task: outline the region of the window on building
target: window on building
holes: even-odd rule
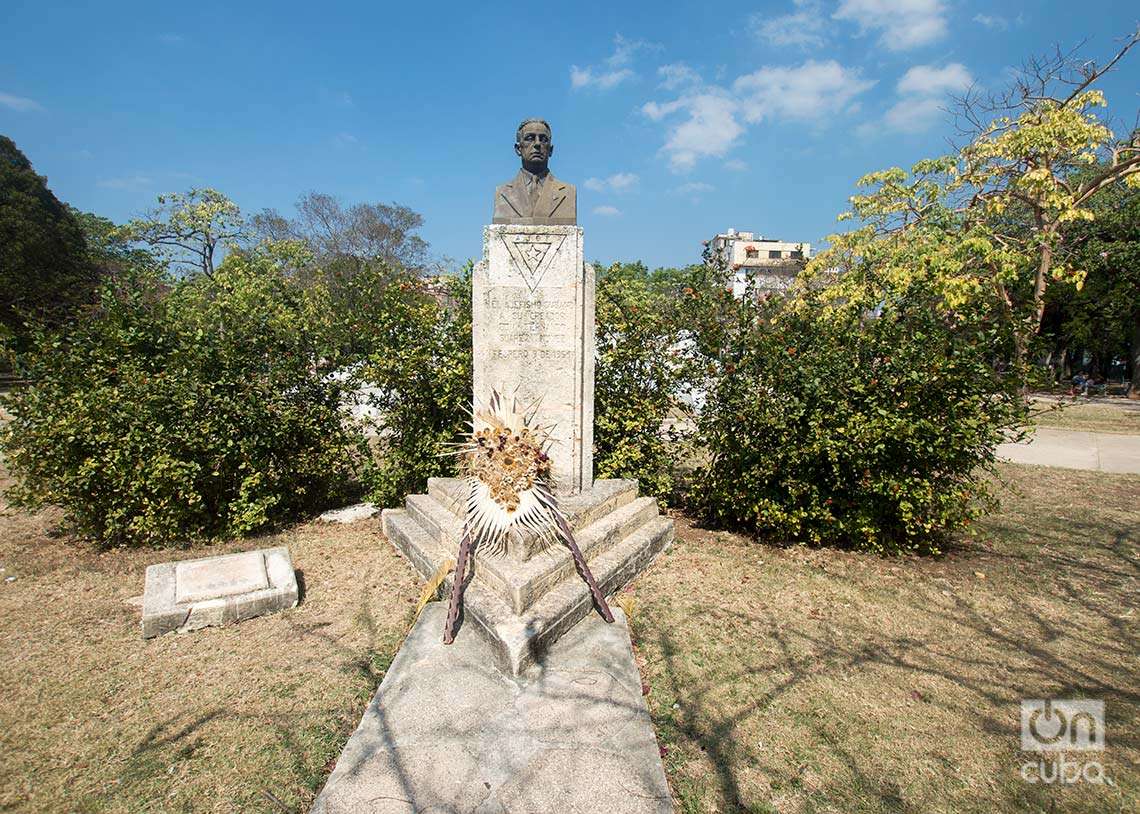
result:
[[[769,250],[769,259],[780,259],[782,255],[781,251],[777,250]]]
[[[803,254],[802,250],[792,250],[790,253],[790,257],[794,259],[803,259]]]

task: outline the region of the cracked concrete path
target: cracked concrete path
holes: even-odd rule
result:
[[[1046,428],[1038,428],[1027,442],[1001,444],[997,450],[998,457],[1016,463],[1118,473],[1140,474],[1140,436],[1119,434]]]
[[[619,608],[613,608],[615,623],[608,625],[593,613],[536,658],[537,664],[516,680],[495,669],[492,651],[469,618],[451,647],[441,641],[446,608],[439,602],[428,605],[406,639],[313,807],[311,814],[404,814],[412,812],[595,812],[640,814],[673,812],[671,799],[633,656],[626,621]]]

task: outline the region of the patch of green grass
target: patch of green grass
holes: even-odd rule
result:
[[[1039,427],[1124,434],[1140,434],[1140,409],[1135,408],[1136,402],[1130,402],[1118,405],[1110,404],[1093,404],[1069,403],[1059,404],[1054,402],[1038,401],[1034,405],[1033,421]]]

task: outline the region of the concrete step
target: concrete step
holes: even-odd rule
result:
[[[565,579],[578,579],[569,550],[563,544],[555,543],[540,554],[515,567],[507,566],[512,577],[509,582],[513,590],[509,598],[516,613],[522,613],[540,600],[543,595]],[[638,529],[659,516],[656,500],[650,497],[641,497],[612,511],[583,530],[575,532],[575,541],[587,562],[591,562],[628,537]],[[489,569],[496,567],[505,570],[499,563],[485,557],[483,561]]]
[[[475,551],[472,557],[474,580],[483,585],[509,603],[515,613],[522,613],[561,580],[575,575],[572,557],[566,546],[553,541],[527,560],[520,560],[510,552],[497,556],[487,552]],[[576,542],[587,559],[600,554],[658,515],[656,502],[653,498],[642,497],[620,506],[575,535]],[[428,495],[409,495],[406,500],[407,512],[442,549],[452,551],[451,557],[456,558],[463,528],[461,520]]]
[[[450,546],[457,549],[463,533],[464,522],[461,515],[456,515],[430,495],[407,495],[405,501],[405,506],[408,512],[432,537],[445,546]]]
[[[521,613],[485,580],[472,579],[464,589],[463,628],[470,631],[474,628],[492,644],[500,670],[516,676],[528,667],[541,662],[544,651],[579,620],[594,611],[592,599],[583,580],[572,572],[540,596]],[[673,521],[656,515],[606,549],[585,556],[595,578],[604,594],[616,592],[638,574],[673,538]],[[399,551],[405,555],[420,574],[427,578],[447,559],[454,559],[456,552],[439,544],[406,510],[384,510],[382,521],[384,532]],[[452,580],[450,575],[446,582],[449,591]]]
[[[402,509],[383,509],[381,521],[384,534],[400,553],[407,557],[414,569],[427,580],[447,559],[454,559],[456,552],[450,551],[429,535],[407,511]]]
[[[511,671],[517,674],[535,664],[541,665],[549,647],[584,617],[596,611],[585,583],[575,575],[573,579],[565,579],[535,603],[519,618],[515,631],[524,631],[524,635],[505,639],[505,655]],[[588,563],[602,593],[608,597],[619,591],[645,569],[655,557],[673,541],[675,525],[670,518],[656,517],[608,551],[595,558],[589,558]]]

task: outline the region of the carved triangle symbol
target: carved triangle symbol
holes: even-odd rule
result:
[[[531,293],[535,292],[565,240],[565,236],[541,235],[502,235],[501,237],[514,263],[515,268],[523,278]]]

